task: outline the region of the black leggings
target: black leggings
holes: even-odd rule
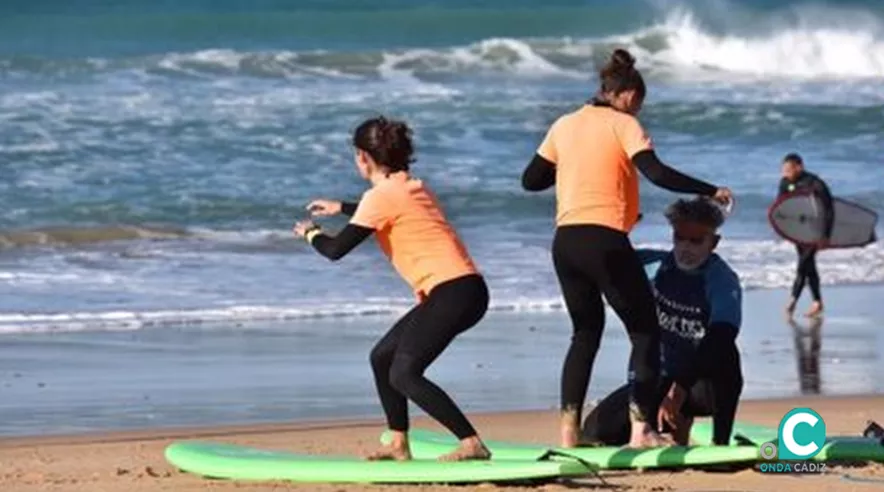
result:
[[[713,444],[725,445],[729,443],[738,404],[743,386],[740,358],[737,348],[733,346],[719,356],[714,367],[703,368],[704,377],[696,381],[691,388],[681,410],[681,416],[688,417],[713,416]],[[587,442],[608,445],[624,445],[630,440],[630,426],[628,404],[629,392],[628,385],[624,385],[605,397],[589,414],[583,424],[582,437]],[[663,378],[658,397],[661,401],[672,383],[671,379]],[[657,431],[664,432],[668,430],[664,428]]]
[[[571,344],[564,362],[561,383],[561,404],[563,410],[576,412],[579,420],[589,384],[594,361],[599,347],[605,322],[605,309],[602,294],[624,324],[632,345],[630,360],[635,374],[630,400],[641,414],[639,418],[648,421],[655,419],[659,402],[657,396],[660,361],[660,330],[656,313],[656,305],[649,281],[641,263],[626,234],[607,227],[591,225],[557,227],[553,245],[553,260],[562,292],[573,326]]]
[[[816,248],[807,246],[796,245],[796,249],[798,256],[798,260],[796,276],[792,289],[792,297],[797,300],[802,292],[806,281],[809,285],[813,300],[816,301],[821,301],[820,285],[820,281],[816,265]]]
[[[442,283],[433,288],[426,300],[412,309],[395,324],[371,351],[370,359],[379,395],[390,430],[407,432],[409,428],[407,399],[411,400],[460,439],[477,435],[475,430],[462,412],[447,394],[424,376],[425,370],[443,351],[456,336],[470,328],[483,318],[489,302],[489,293],[483,277],[473,274]]]

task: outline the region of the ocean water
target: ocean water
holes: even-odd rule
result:
[[[552,193],[530,194],[521,191],[519,177],[552,119],[580,105],[596,88],[595,72],[615,46],[631,49],[648,81],[650,93],[642,117],[666,163],[734,190],[738,201],[719,250],[738,271],[747,290],[786,287],[792,279],[794,252],[768,226],[765,212],[776,191],[780,157],[793,150],[804,155],[810,169],[826,179],[835,194],[878,210],[884,209],[884,137],[884,8],[880,2],[791,2],[543,1],[375,1],[229,1],[13,1],[0,4],[0,334],[127,330],[268,320],[366,316],[397,313],[411,303],[411,295],[371,241],[333,265],[289,233],[312,197],[356,198],[366,187],[354,170],[348,135],[362,119],[380,112],[406,120],[414,127],[418,153],[414,171],[433,187],[490,283],[494,311],[548,311],[562,308],[549,252],[554,202]],[[823,252],[818,259],[824,284],[866,284],[884,281],[884,248],[874,245],[865,248]],[[643,221],[632,236],[638,244],[666,246],[669,232],[660,212],[676,196],[642,181]],[[333,218],[322,223],[333,230],[345,222]]]
[[[101,430],[349,418],[383,419],[369,366],[368,352],[393,321],[387,317],[300,320],[296,322],[266,322],[110,332],[92,331],[6,334],[0,346],[0,436],[91,432]],[[742,331],[738,339],[744,376],[743,399],[884,393],[884,336],[879,328],[884,317],[884,286],[836,286],[825,291],[831,307],[817,326],[799,318],[792,326],[778,315],[785,292],[748,291]],[[569,342],[570,329],[566,312],[491,312],[478,326],[458,337],[427,371],[428,377],[445,389],[466,412],[558,408],[561,364]],[[597,401],[624,383],[630,344],[624,330],[610,313],[586,401]],[[411,404],[412,416],[424,413]]]

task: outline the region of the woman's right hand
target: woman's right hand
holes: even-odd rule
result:
[[[726,187],[722,187],[718,188],[714,196],[713,195],[713,199],[717,201],[723,205],[728,206],[733,203],[733,195],[730,189]]]
[[[332,216],[341,213],[342,207],[342,203],[339,201],[323,199],[312,200],[306,208],[314,216]]]

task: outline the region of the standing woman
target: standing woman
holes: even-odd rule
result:
[[[659,403],[660,332],[653,293],[640,261],[627,236],[639,218],[639,171],[655,185],[672,191],[710,196],[722,202],[730,201],[731,191],[689,177],[661,163],[655,154],[651,140],[636,117],[647,92],[642,76],[634,66],[635,60],[627,50],[617,49],[600,72],[600,89],[595,97],[580,108],[557,119],[552,125],[533,159],[523,173],[522,184],[527,191],[541,191],[555,185],[557,203],[555,236],[552,247],[553,260],[560,286],[573,326],[573,337],[563,367],[561,386],[561,443],[563,447],[577,447],[582,409],[605,322],[603,295],[624,324],[631,342],[630,370],[635,381],[630,390],[631,437],[628,446],[643,447],[665,444],[651,423],[656,422]]]
[[[352,216],[347,226],[336,236],[328,235],[310,221],[299,222],[294,228],[295,234],[306,239],[319,253],[332,260],[340,259],[369,236],[375,234],[381,248],[398,272],[413,289],[419,303],[396,323],[371,351],[370,360],[378,392],[393,439],[392,443],[367,456],[372,460],[386,459],[409,460],[411,456],[407,435],[409,429],[408,398],[459,438],[460,447],[439,459],[448,461],[490,458],[490,453],[467,418],[447,394],[424,376],[425,370],[459,334],[472,327],[484,317],[489,301],[488,289],[466,249],[446,219],[435,197],[423,182],[408,175],[413,152],[410,129],[403,123],[379,117],[364,121],[356,130],[353,140],[356,165],[361,176],[372,184],[357,204],[315,199],[308,207],[315,215],[327,216],[342,213]]]

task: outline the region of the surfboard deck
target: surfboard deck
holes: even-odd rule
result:
[[[448,483],[509,482],[583,476],[593,473],[594,469],[575,460],[556,458],[525,460],[442,462],[424,459],[401,462],[391,461],[369,461],[353,456],[333,456],[304,454],[262,449],[224,443],[201,441],[178,441],[165,448],[165,458],[171,464],[184,471],[209,478],[257,481],[280,481],[346,483]]]
[[[552,449],[556,452],[572,456],[596,465],[602,469],[664,468],[730,464],[756,462],[759,458],[759,447],[752,446],[677,446],[642,449],[633,449],[622,447],[584,447],[568,449],[551,448],[536,444],[487,440],[484,442],[492,452],[492,460],[531,460],[543,455],[547,450]],[[456,438],[448,434],[421,429],[413,429],[408,432],[413,456],[423,459],[433,459],[454,449],[458,443]],[[391,435],[385,431],[381,436],[381,443],[388,443]]]
[[[777,234],[787,240],[801,245],[817,245],[822,238],[824,223],[823,206],[821,200],[813,195],[810,191],[801,190],[784,195],[776,200],[768,209],[768,220]],[[875,229],[878,218],[877,213],[861,205],[841,198],[833,197],[834,217],[830,244],[829,248],[840,248],[861,247],[876,242]]]
[[[877,439],[861,436],[838,435],[828,436],[827,442],[822,449],[811,461],[854,461],[869,461],[884,462],[884,445]],[[766,442],[777,440],[778,428],[759,425],[746,422],[735,422],[731,440],[731,445],[738,445],[742,442],[750,441],[753,445],[758,446]],[[710,443],[712,435],[712,423],[707,421],[696,422],[692,429],[691,438],[700,444]]]

